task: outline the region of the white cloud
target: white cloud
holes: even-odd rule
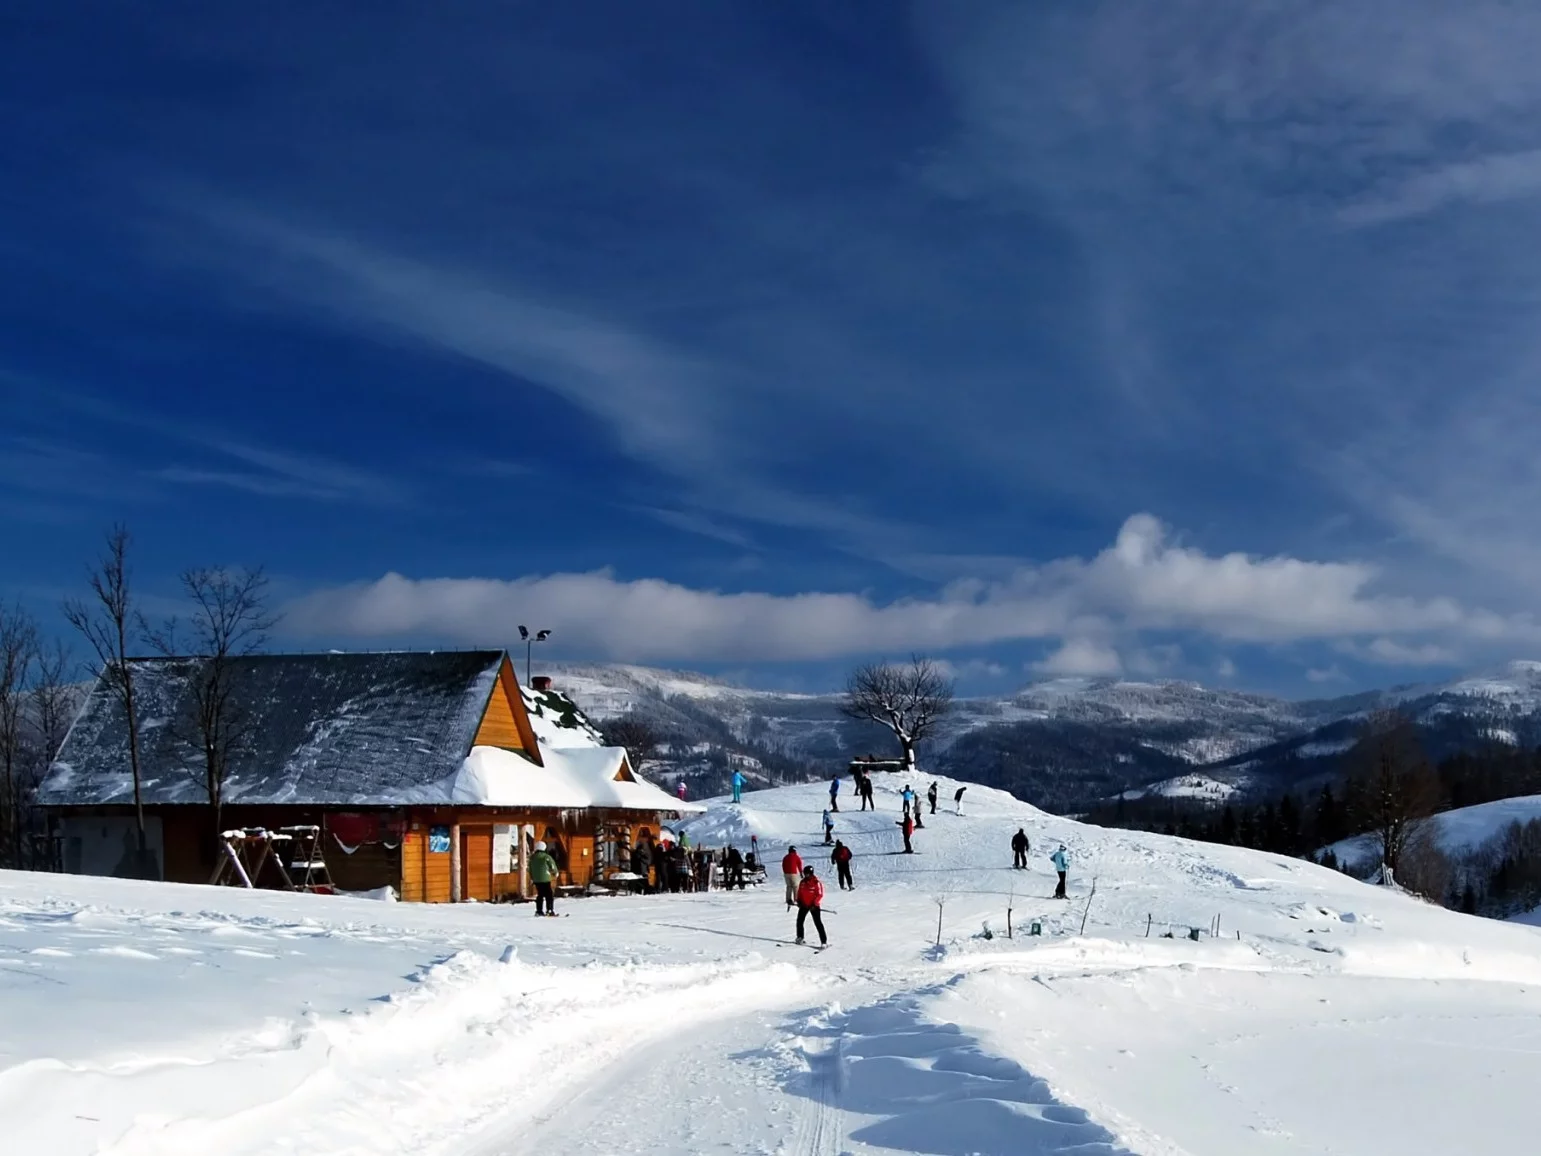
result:
[[[1306,679],[1313,683],[1323,683],[1347,681],[1347,676],[1338,665],[1334,664],[1325,668],[1311,668],[1306,671]]]
[[[1123,665],[1119,655],[1113,648],[1086,638],[1068,639],[1055,651],[1043,660],[1034,664],[1034,669],[1040,673],[1056,675],[1085,676],[1112,676],[1122,673]]]
[[[1217,676],[1223,679],[1231,679],[1237,676],[1238,669],[1234,661],[1228,657],[1222,657],[1216,668]]]
[[[1379,637],[1363,644],[1352,642],[1342,644],[1343,651],[1363,661],[1394,666],[1417,666],[1450,665],[1459,661],[1459,655],[1452,648],[1434,643],[1406,643],[1383,637]]]
[[[1427,214],[1450,205],[1492,203],[1541,195],[1541,149],[1514,153],[1491,155],[1434,169],[1409,178],[1383,192],[1368,196],[1344,209],[1339,216],[1349,225],[1374,225]]]
[[[608,572],[531,576],[510,580],[467,578],[410,579],[393,573],[373,583],[317,591],[290,607],[287,628],[298,635],[369,638],[412,636],[482,645],[509,639],[517,622],[538,618],[576,651],[632,660],[795,660],[914,650],[936,651],[1017,640],[1056,639],[1065,642],[1044,670],[1108,673],[1123,668],[1114,644],[1147,631],[1188,631],[1236,641],[1407,639],[1409,645],[1477,638],[1541,639],[1534,622],[1467,610],[1449,599],[1418,600],[1374,592],[1375,569],[1360,563],[1310,562],[1286,557],[1212,556],[1174,542],[1161,522],[1140,514],[1125,522],[1113,545],[1090,560],[1070,558],[1019,571],[1005,582],[955,581],[930,598],[908,598],[880,604],[861,594],[830,592],[780,594],[699,590],[656,579],[620,580]],[[1166,651],[1134,647],[1142,664],[1160,664]]]
[[[996,679],[1004,677],[1009,673],[1007,667],[996,661],[975,658],[957,662],[943,658],[932,660],[937,669],[944,677],[955,680],[964,679]]]

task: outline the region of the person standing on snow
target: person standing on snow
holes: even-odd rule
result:
[[[967,787],[960,787],[955,793],[955,805],[956,813],[961,815],[961,801]]]
[[[812,866],[803,867],[801,880],[797,889],[797,900],[798,914],[796,924],[796,943],[804,944],[805,919],[811,915],[815,927],[819,935],[821,947],[827,945],[827,938],[821,917],[821,905],[824,894],[823,885],[816,875]]]
[[[910,816],[911,808],[915,801],[915,795],[910,786],[906,783],[901,793],[903,812],[906,817]]]
[[[852,851],[841,841],[837,841],[831,856],[831,861],[836,868],[838,884],[842,890],[854,889],[854,882],[851,874],[850,865],[852,858]]]
[[[914,819],[907,813],[903,819],[898,823],[902,832],[904,844],[903,853],[909,854],[913,853],[911,839],[915,826]]]
[[[733,773],[731,781],[732,795],[732,802],[740,805],[743,786],[745,781],[743,774],[739,770],[735,769]]]
[[[1058,884],[1053,897],[1059,899],[1067,898],[1066,886],[1069,858],[1065,847],[1062,842],[1050,858],[1058,874]]]
[[[784,878],[786,903],[789,910],[796,904],[797,892],[803,868],[802,860],[798,854],[795,846],[789,846],[787,854],[782,859],[782,869]]]
[[[681,777],[677,784],[677,795],[680,801],[685,802],[687,790],[685,781]]]
[[[1027,865],[1027,858],[1030,847],[1029,839],[1025,833],[1025,829],[1019,828],[1018,832],[1012,837],[1011,844],[1014,860],[1013,865],[1014,869],[1025,869]]]
[[[859,788],[862,800],[862,810],[870,809],[875,811],[875,804],[873,796],[874,788],[870,774],[862,771],[860,779]]]
[[[833,841],[833,821],[829,810],[824,810],[822,817],[825,845],[830,845]]]
[[[529,857],[528,874],[536,889],[536,916],[554,916],[554,882],[558,869],[555,859],[548,851],[545,841],[540,841],[535,844],[534,853]]]
[[[933,781],[928,790],[927,794],[929,805],[930,813],[934,815],[936,811],[938,796],[938,783]]]
[[[736,886],[739,890],[745,889],[744,866],[743,856],[736,847],[729,845],[724,854],[725,879],[724,884],[724,890],[731,890]]]
[[[830,802],[829,807],[830,811],[838,812],[838,796],[840,785],[840,778],[837,774],[831,781],[829,787],[829,798]]]

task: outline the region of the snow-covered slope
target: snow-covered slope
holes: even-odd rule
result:
[[[562,902],[563,919],[532,920],[529,907],[437,907],[0,872],[0,1124],[16,1152],[123,1156],[601,1152],[1116,1154],[1223,1156],[1332,1152],[1368,1156],[1530,1151],[1534,1142],[1533,1088],[1541,1077],[1541,929],[1463,917],[1285,857],[1075,824],[974,784],[954,814],[949,779],[910,856],[898,853],[897,776],[879,778],[877,813],[840,812],[836,832],[855,849],[856,891],[827,893],[828,953],[795,948],[779,882],[742,892]],[[718,801],[689,828],[706,840],[758,838],[769,855],[793,841],[820,867],[821,783],[747,794],[742,807]],[[1071,857],[1071,900],[1054,901],[1046,854],[1063,841]],[[1028,870],[1012,870],[1008,838],[1021,826],[1034,841]]]
[[[1431,818],[1437,845],[1446,855],[1457,856],[1474,851],[1516,823],[1523,825],[1541,819],[1541,794],[1504,799],[1445,812]],[[1354,866],[1374,866],[1379,853],[1373,835],[1360,835],[1334,843],[1330,848],[1342,864]]]

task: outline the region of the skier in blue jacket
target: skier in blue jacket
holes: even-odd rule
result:
[[[1050,858],[1058,874],[1058,882],[1054,897],[1061,899],[1067,898],[1066,887],[1069,858],[1065,847],[1062,842]]]
[[[740,770],[735,769],[733,773],[731,781],[732,791],[732,801],[736,804],[741,803],[741,798],[742,790],[745,780],[743,775]]]

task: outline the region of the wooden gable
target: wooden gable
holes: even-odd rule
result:
[[[538,765],[543,765],[539,748],[511,662],[505,654],[500,666],[497,679],[472,744],[522,752]]]

